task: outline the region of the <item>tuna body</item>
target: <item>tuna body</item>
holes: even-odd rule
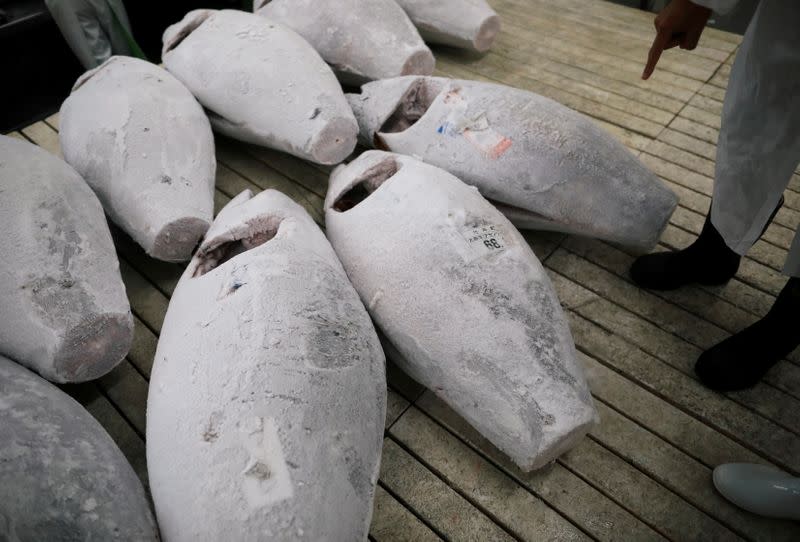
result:
[[[210,125],[201,107],[182,83],[164,69],[139,59],[116,56],[82,76],[61,108],[60,139],[65,158],[86,180],[97,194],[109,216],[153,257],[168,261],[187,261],[213,219],[213,194],[216,165],[213,136]]]
[[[119,272],[119,264],[103,210],[96,196],[80,176],[68,164],[34,145],[0,135],[0,251],[4,256],[0,258],[0,353],[9,356],[53,382],[80,382],[96,378],[111,370],[127,355],[133,337],[133,321],[124,285]]]
[[[524,470],[539,468],[576,444],[595,423],[596,413],[564,314],[545,271],[517,229],[474,189],[445,171],[409,157],[372,150],[333,172],[325,204],[327,233],[352,282],[379,328],[397,352],[394,361],[406,372],[433,391]]]
[[[163,326],[150,383],[147,418],[147,454],[150,484],[163,537],[167,540],[361,540],[367,536],[382,444],[386,397],[384,357],[372,323],[323,233],[301,207],[279,192],[269,190],[251,198],[247,191],[230,202],[220,213],[175,290]]]

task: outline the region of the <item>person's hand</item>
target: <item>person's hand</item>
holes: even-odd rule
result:
[[[647,80],[654,70],[663,50],[679,46],[683,49],[692,50],[696,47],[703,30],[711,14],[711,10],[695,4],[689,0],[672,0],[656,17],[654,23],[657,33],[648,55],[648,59],[641,78]]]

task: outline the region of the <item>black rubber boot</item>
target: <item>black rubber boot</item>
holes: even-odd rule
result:
[[[710,222],[710,212],[699,237],[688,247],[679,251],[654,253],[639,257],[631,266],[630,275],[634,282],[641,287],[656,290],[672,290],[694,282],[706,285],[717,285],[725,283],[733,277],[738,270],[741,257],[728,247],[721,236]]]
[[[752,387],[764,376],[769,369],[800,345],[800,278],[790,278],[767,315],[757,322],[740,332],[726,339],[702,354],[695,365],[695,372],[705,386],[718,391],[734,391]]]
[[[639,257],[630,267],[630,275],[633,281],[641,287],[656,290],[673,290],[689,284],[696,283],[703,285],[721,285],[730,280],[738,270],[741,257],[729,248],[710,220],[711,210],[709,209],[703,228],[698,238],[688,247],[678,251],[654,253]],[[776,208],[762,231],[763,234],[784,202],[783,195]]]

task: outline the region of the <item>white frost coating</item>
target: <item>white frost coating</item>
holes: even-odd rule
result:
[[[100,377],[117,365],[128,352],[133,336],[133,320],[119,271],[119,265],[103,210],[96,196],[80,176],[66,163],[36,146],[10,137],[0,136],[0,249],[0,260],[0,353],[9,356],[54,382],[79,382]]]
[[[437,394],[524,470],[537,469],[575,445],[595,423],[596,413],[562,309],[544,269],[517,230],[474,189],[443,170],[408,157],[371,150],[333,172],[325,202],[326,231],[349,276],[378,326],[400,354],[394,361],[409,374]]]
[[[369,83],[362,87],[362,95],[347,95],[359,122],[363,142],[390,151],[410,155],[447,170],[469,184],[476,186],[490,200],[503,204],[502,209],[517,226],[575,233],[618,243],[642,250],[649,250],[655,245],[677,204],[677,196],[619,142],[584,116],[549,99],[527,91],[489,83],[441,78],[409,76]]]
[[[164,323],[152,373],[147,409],[147,454],[150,484],[163,537],[167,540],[364,540],[368,531],[381,450],[386,399],[384,357],[372,323],[327,240],[306,212],[284,195],[270,189],[252,198],[249,192],[242,193],[221,211],[175,290]]]
[[[426,42],[448,45],[483,52],[488,51],[501,28],[500,18],[485,0],[395,0],[404,9]]]
[[[167,28],[164,34],[163,60],[167,69],[186,85],[207,110],[212,126],[221,133],[240,140],[284,151],[305,159],[324,164],[339,163],[352,152],[356,144],[357,125],[335,75],[313,48],[298,34],[284,25],[250,13],[231,10],[195,10],[188,13],[182,21]]]
[[[119,448],[96,420],[78,403],[56,387],[0,355],[0,541],[157,541],[158,533],[141,483]]]
[[[435,65],[434,57],[407,16],[394,0],[281,0],[258,0],[253,4],[257,14],[287,25],[306,39],[333,68],[341,80],[351,84],[359,84],[372,80],[405,75],[429,75],[433,73]]]
[[[160,67],[135,58],[115,56],[82,76],[61,108],[60,140],[65,159],[82,175],[97,194],[109,216],[153,257],[168,261],[187,261],[213,219],[213,194],[216,165],[213,136],[209,123],[201,107],[182,83]]]

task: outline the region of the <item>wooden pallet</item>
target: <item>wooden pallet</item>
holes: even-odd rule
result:
[[[800,473],[800,352],[795,351],[751,391],[721,395],[704,389],[691,370],[698,353],[765,314],[785,280],[779,272],[800,217],[800,175],[795,175],[786,194],[786,205],[742,265],[738,277],[722,288],[691,287],[668,293],[642,291],[626,275],[634,255],[606,243],[557,234],[524,233],[547,268],[569,316],[580,357],[585,364],[602,422],[585,441],[547,468],[531,474],[522,473],[442,402],[394,367],[389,367],[389,401],[381,472],[371,532],[373,540],[748,540],[800,540],[799,525],[756,517],[734,507],[716,493],[709,478],[714,465],[732,460],[770,463]],[[639,78],[652,37],[652,15],[599,0],[491,0],[505,26],[490,54],[480,57],[447,49],[434,49],[441,75],[501,82],[541,93],[590,116],[631,149],[680,196],[680,205],[664,234],[659,250],[685,246],[699,232],[709,205],[722,100],[739,37],[708,28],[695,52],[668,51],[648,83]],[[97,382],[65,388],[95,415],[118,443],[147,485],[144,443],[147,386],[161,323],[182,267],[149,259],[125,234],[115,231],[121,269],[136,320],[134,345],[124,363]],[[320,224],[328,170],[279,153],[218,137],[217,210],[242,190],[278,189],[299,201]],[[13,134],[59,154],[58,115]]]

